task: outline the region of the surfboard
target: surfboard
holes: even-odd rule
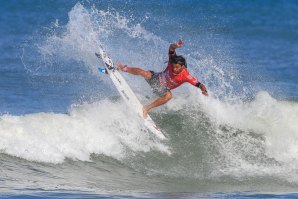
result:
[[[166,139],[165,135],[164,135],[160,129],[152,119],[148,113],[147,118],[143,118],[143,106],[133,91],[124,78],[119,72],[116,68],[112,60],[108,55],[104,49],[100,46],[99,51],[99,52],[94,54],[99,58],[99,59],[103,61],[104,65],[104,68],[98,68],[99,72],[107,74],[110,78],[114,84],[116,88],[128,106],[128,107],[132,109],[142,118],[147,129],[160,139]]]

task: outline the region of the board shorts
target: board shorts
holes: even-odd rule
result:
[[[150,71],[152,75],[151,79],[146,79],[147,83],[149,84],[152,89],[153,93],[160,97],[164,96],[167,92],[168,91],[169,91],[171,90],[164,85],[160,83],[159,77],[161,73],[155,73],[154,71]]]

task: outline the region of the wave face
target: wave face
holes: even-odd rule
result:
[[[293,77],[295,58],[286,55],[298,51],[289,43],[295,41],[291,29],[297,22],[287,23],[282,17],[275,21],[276,29],[272,32],[267,19],[274,16],[267,12],[268,6],[277,11],[286,10],[294,15],[296,7],[288,7],[281,2],[258,5],[232,3],[230,9],[218,1],[212,9],[207,1],[199,2],[191,1],[187,4],[172,1],[162,2],[130,2],[120,5],[115,2],[88,2],[67,2],[48,4],[63,11],[65,15],[52,19],[44,13],[43,18],[45,25],[29,35],[23,34],[26,40],[21,46],[15,68],[4,67],[1,83],[7,87],[1,108],[0,125],[0,156],[5,184],[3,190],[38,188],[49,190],[98,190],[104,192],[124,190],[150,192],[188,192],[247,191],[294,191],[298,183],[297,162],[298,126],[297,79]],[[96,70],[101,64],[94,55],[101,44],[113,58],[133,67],[141,67],[159,72],[164,69],[169,44],[180,37],[186,42],[184,48],[176,50],[178,54],[183,54],[188,60],[189,71],[200,79],[207,87],[210,94],[208,99],[190,85],[185,85],[173,91],[174,97],[169,103],[152,111],[152,116],[169,139],[161,142],[143,126],[141,119],[129,109],[119,96],[108,77]],[[123,74],[144,105],[155,99],[143,78]],[[281,50],[270,46],[271,41],[281,49],[281,43],[289,42],[288,47],[279,57],[280,63],[267,55]],[[18,13],[29,12],[36,13],[35,7],[14,7],[7,2],[6,9],[16,9]],[[19,87],[23,88],[22,92],[18,90],[13,94],[12,90]],[[41,12],[51,8],[40,6]],[[274,64],[273,69],[269,70],[267,64]],[[265,40],[260,39],[265,34],[269,34]],[[254,31],[246,28],[248,23]],[[245,31],[248,38],[242,38]],[[181,14],[181,9],[189,12]],[[4,61],[6,55],[1,55]]]

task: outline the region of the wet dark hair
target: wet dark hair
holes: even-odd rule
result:
[[[187,68],[187,64],[185,58],[182,56],[180,56],[176,55],[172,57],[171,61],[176,64],[180,64],[181,65],[186,67],[184,68]]]

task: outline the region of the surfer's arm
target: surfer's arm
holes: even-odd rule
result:
[[[195,86],[201,89],[203,95],[208,96],[208,92],[204,84],[203,84],[199,82],[195,85]]]
[[[170,58],[176,55],[176,51],[175,53],[176,48],[181,48],[183,45],[183,41],[180,39],[175,43],[170,44],[169,51],[168,55],[169,53],[169,58]]]
[[[169,48],[169,51],[175,51],[176,48],[181,48],[183,46],[183,42],[180,38],[176,43],[172,43]]]
[[[185,81],[186,81],[195,86],[196,87],[200,88],[202,92],[203,95],[208,96],[208,92],[204,84],[202,84],[199,80],[192,76],[193,75],[188,74]]]

